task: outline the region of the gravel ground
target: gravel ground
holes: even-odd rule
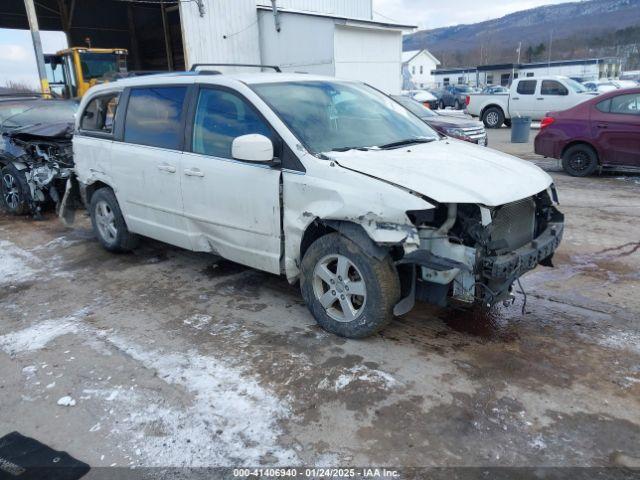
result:
[[[528,300],[525,316],[521,313],[523,296],[519,293],[515,304],[484,315],[421,306],[374,338],[352,342],[320,331],[303,304],[298,290],[279,278],[209,256],[187,252],[149,240],[131,255],[112,255],[100,249],[85,217],[69,230],[52,217],[39,222],[0,215],[0,415],[0,436],[15,429],[94,466],[378,465],[408,466],[640,466],[640,177],[613,176],[573,179],[559,171],[555,162],[536,157],[530,150],[515,152],[549,170],[555,178],[567,224],[565,239],[557,255],[555,269],[539,268],[522,279]],[[505,131],[490,132],[490,144],[509,151]]]

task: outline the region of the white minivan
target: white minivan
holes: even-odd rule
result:
[[[134,248],[140,235],[195,251],[209,252],[238,263],[286,277],[290,283],[300,282],[302,294],[317,322],[328,331],[350,338],[365,338],[382,328],[395,316],[409,312],[418,300],[445,306],[451,302],[490,305],[509,299],[513,283],[524,273],[540,264],[549,266],[563,234],[564,223],[551,177],[534,165],[502,153],[440,135],[395,101],[366,84],[303,74],[265,73],[223,75],[211,70],[136,77],[94,87],[82,99],[73,142],[77,178],[98,239],[108,251],[121,252]]]

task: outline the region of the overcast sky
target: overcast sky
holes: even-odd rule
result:
[[[493,0],[489,2],[476,0],[373,0],[375,18],[381,20],[391,20],[428,29],[465,23],[473,23],[503,16],[510,13],[547,4],[564,3],[570,0]],[[37,73],[30,35],[28,31],[0,29],[0,86],[4,86],[7,81],[16,81],[38,86]],[[65,36],[60,32],[42,32],[42,40],[45,53],[54,52],[66,47]]]
[[[571,0],[493,0],[489,1],[469,0],[373,0],[374,11],[377,19],[392,19],[402,23],[417,25],[423,29],[429,29],[460,24],[475,23],[494,18],[498,18],[511,13],[537,7],[543,5],[565,3]]]

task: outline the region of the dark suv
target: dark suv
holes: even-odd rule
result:
[[[459,111],[464,108],[466,104],[466,98],[469,93],[474,93],[474,89],[465,85],[449,85],[445,86],[440,97],[438,105],[440,109],[444,109],[447,107],[452,107]]]

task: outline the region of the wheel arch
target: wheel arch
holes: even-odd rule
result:
[[[591,149],[596,154],[596,158],[599,166],[603,165],[602,164],[602,158],[601,154],[597,148],[590,142],[582,139],[578,140],[574,140],[566,144],[562,149],[560,154],[560,158],[563,159],[565,154],[570,148],[581,145],[585,146]]]
[[[315,218],[308,226],[303,234],[300,246],[300,259],[304,258],[306,252],[313,242],[322,237],[331,233],[338,233],[359,245],[367,255],[379,259],[383,259],[389,253],[389,249],[376,244],[366,231],[360,224],[346,220],[338,220]]]
[[[87,208],[89,208],[93,194],[97,191],[103,188],[107,188],[111,190],[115,195],[115,190],[111,186],[104,182],[100,181],[95,181],[90,184],[86,185],[81,189],[83,200]]]
[[[506,120],[505,110],[504,109],[501,105],[493,103],[492,103],[483,107],[480,113],[479,119],[483,119],[484,115],[487,110],[491,108],[495,108],[499,109],[502,113]]]

